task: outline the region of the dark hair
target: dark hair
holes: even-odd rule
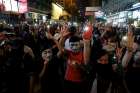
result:
[[[69,42],[79,42],[80,40],[81,39],[77,36],[71,36],[69,40]]]
[[[76,27],[74,26],[70,26],[68,30],[69,32],[74,33],[77,31]]]
[[[52,46],[48,44],[49,45],[45,44],[47,45],[42,45],[41,50],[41,52],[47,49],[52,49]]]

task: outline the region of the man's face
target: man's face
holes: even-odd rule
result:
[[[42,52],[42,56],[43,60],[47,61],[47,62],[51,60],[52,58],[52,56],[53,54],[51,49],[47,49]]]
[[[70,42],[70,47],[73,52],[79,52],[81,47],[80,46],[80,42]]]

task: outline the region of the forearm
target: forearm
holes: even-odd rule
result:
[[[33,60],[35,57],[35,56],[32,50],[28,53],[32,56]]]
[[[54,41],[56,45],[54,46],[57,47],[60,51],[61,49],[61,47],[58,41],[54,39],[52,40]]]
[[[64,43],[66,39],[67,38],[61,38],[59,41],[59,48],[62,53],[64,49]]]
[[[132,51],[126,51],[126,52],[122,60],[122,65],[125,69],[126,68],[132,57],[133,53]]]
[[[34,76],[30,76],[29,87],[29,93],[33,93],[33,88]]]
[[[40,74],[39,75],[40,79],[44,74],[46,69],[46,64],[44,64],[43,68]]]
[[[90,40],[84,40],[84,61],[86,65],[90,60],[90,53],[91,49],[90,44]]]

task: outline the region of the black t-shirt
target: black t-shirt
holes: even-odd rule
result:
[[[140,67],[135,67],[133,66],[135,61],[134,60],[134,56],[133,56],[128,65],[126,74],[127,78],[131,80],[132,82],[132,80],[137,81],[139,81],[140,83]]]
[[[140,85],[140,67],[133,67],[134,62],[133,58],[132,58],[129,63],[127,69],[126,74],[125,72],[125,77],[127,86],[130,91],[130,92],[135,93],[140,93],[139,87]]]
[[[62,80],[61,82],[61,77],[60,73],[61,65],[60,66],[61,63],[57,57],[53,57],[53,59],[48,63],[44,74],[41,80],[42,90],[43,93],[53,93],[53,91],[57,91],[60,92],[61,90],[60,89],[62,88],[61,84]]]
[[[103,79],[111,80],[113,71],[112,69],[112,65],[110,64],[103,64],[97,63],[97,73],[98,77],[99,77]]]

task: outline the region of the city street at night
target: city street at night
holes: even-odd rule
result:
[[[0,0],[0,93],[140,93],[140,0]]]

